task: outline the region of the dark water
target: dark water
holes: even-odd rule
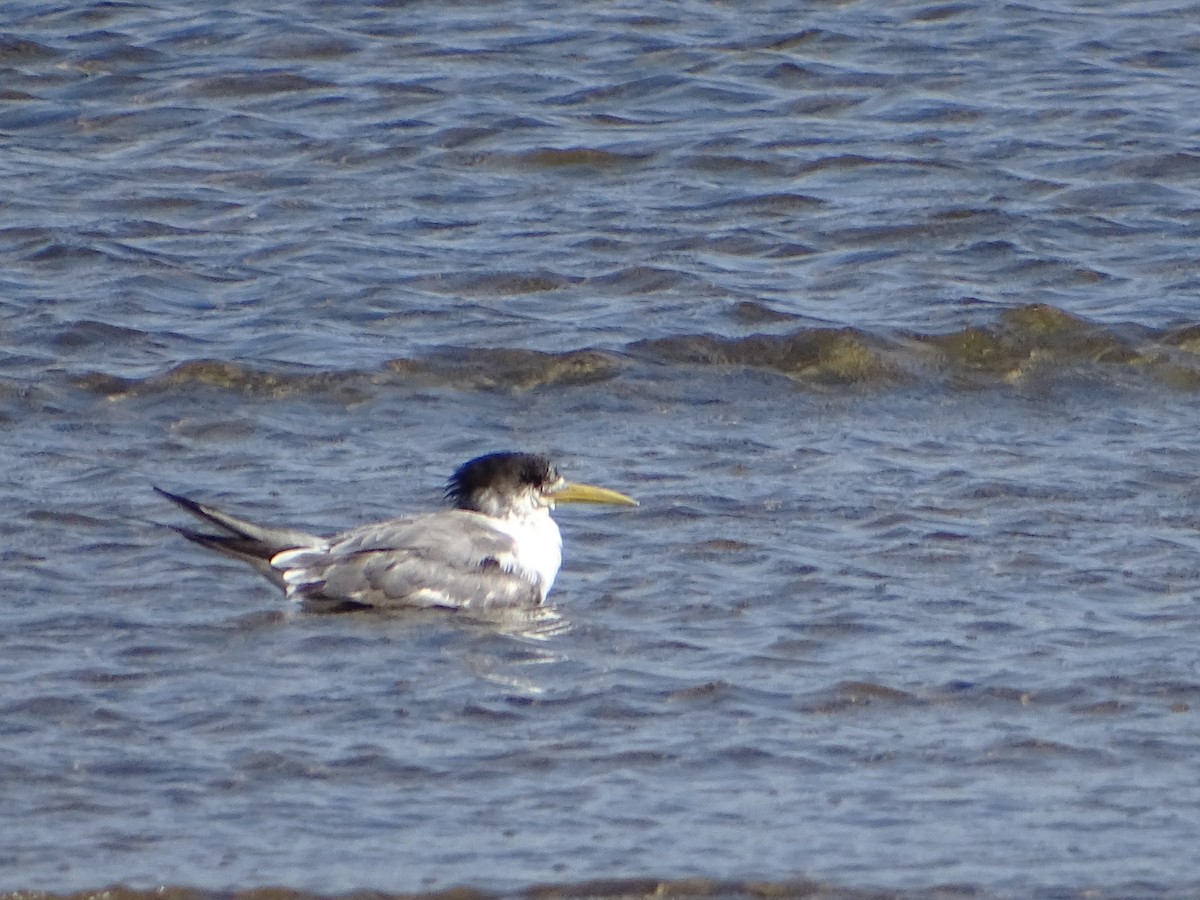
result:
[[[184,899],[275,885],[303,893],[475,891],[490,896],[1177,896],[1198,892],[1200,693],[1199,189],[1200,5],[1175,3],[601,4],[17,2],[0,11],[0,563],[0,890],[88,891],[114,884]],[[327,531],[437,503],[447,473],[470,455],[510,447],[550,452],[570,475],[636,494],[638,510],[560,512],[567,548],[552,619],[503,628],[444,617],[311,616],[294,611],[252,573],[204,554],[153,523],[174,520],[149,485],[183,490],[262,519]]]

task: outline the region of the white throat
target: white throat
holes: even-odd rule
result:
[[[520,515],[492,520],[489,525],[513,538],[515,547],[512,563],[512,571],[535,583],[544,601],[555,579],[561,565],[562,555],[562,541],[560,531],[546,506],[539,506]]]

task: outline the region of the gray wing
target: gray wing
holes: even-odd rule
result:
[[[293,529],[260,526],[185,497],[154,486],[155,491],[216,530],[202,531],[179,526],[169,526],[188,540],[247,563],[281,587],[285,587],[281,573],[269,563],[276,555],[289,549],[322,547],[326,542],[323,538]]]
[[[435,607],[483,609],[536,606],[543,599],[538,585],[513,572],[513,538],[489,526],[479,514],[453,509],[442,513],[397,519],[356,528],[330,539],[325,546],[287,550],[272,557],[271,566],[280,571],[290,597],[304,601],[310,608],[320,609],[364,607],[384,608]]]

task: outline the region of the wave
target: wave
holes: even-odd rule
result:
[[[660,879],[648,877],[610,877],[577,882],[538,884],[515,890],[500,891],[468,887],[417,893],[392,893],[381,891],[359,891],[345,896],[385,900],[523,900],[631,900],[635,898],[721,898],[727,900],[822,898],[826,900],[909,900],[934,897],[957,898],[983,898],[989,896],[988,891],[969,884],[944,884],[912,889],[846,887],[820,881],[801,878],[782,880],[722,879],[703,877]],[[209,890],[167,885],[145,890],[116,885],[100,889],[79,891],[69,894],[53,894],[33,890],[0,894],[0,900],[79,900],[92,897],[108,900],[301,900],[319,900],[331,896],[279,887],[263,887],[228,890]],[[1181,895],[1178,886],[1168,886],[1143,881],[1109,887],[1048,889],[1046,896],[1086,896],[1102,900],[1132,896],[1151,898]]]
[[[741,325],[778,328],[778,332],[731,336],[708,333],[680,334],[636,341],[614,350],[586,348],[557,352],[488,347],[443,347],[419,357],[391,359],[378,368],[326,370],[271,368],[230,361],[196,358],[144,378],[129,378],[93,371],[75,378],[75,385],[110,398],[202,387],[224,389],[275,398],[323,392],[367,392],[392,384],[446,387],[460,390],[517,392],[615,380],[635,370],[757,370],[777,374],[802,387],[827,388],[845,386],[882,388],[927,382],[960,389],[1060,378],[1126,381],[1133,374],[1176,389],[1200,389],[1200,323],[1157,329],[1128,324],[1101,324],[1042,303],[1003,311],[992,324],[943,333],[904,331],[877,333],[853,327],[785,327],[795,318],[760,305],[742,303],[733,312]]]

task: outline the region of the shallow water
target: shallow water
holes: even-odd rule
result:
[[[278,4],[268,13],[227,5],[13,2],[0,35],[0,313],[1,518],[0,890],[154,889],[427,892],[463,886],[502,896],[676,893],[866,896],[890,890],[993,896],[1184,896],[1197,889],[1198,555],[1200,330],[1195,259],[1200,161],[1192,109],[1200,71],[1188,4],[995,4],[631,5]],[[299,614],[251,572],[205,555],[157,524],[176,520],[149,485],[181,490],[256,518],[327,531],[437,503],[448,471],[472,454],[509,447],[551,452],[569,475],[637,495],[638,510],[560,510],[567,552],[549,616],[528,622]]]

